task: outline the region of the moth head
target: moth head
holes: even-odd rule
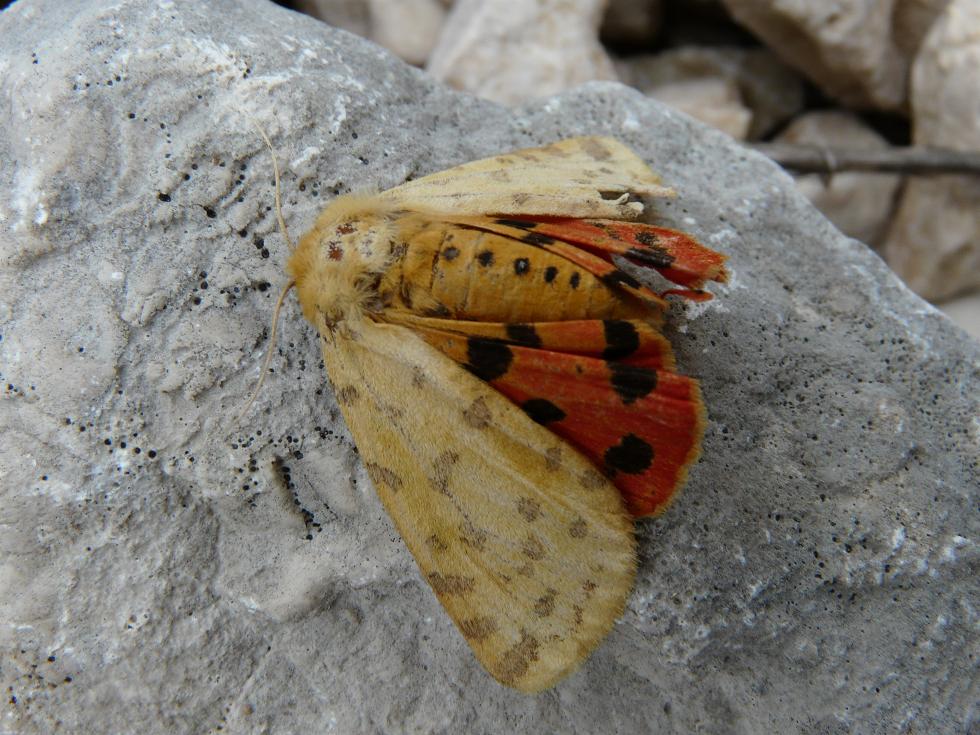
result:
[[[378,285],[390,261],[395,233],[391,209],[375,196],[348,195],[337,199],[321,213],[312,229],[301,238],[286,267],[288,273],[295,283],[304,316],[317,327],[331,329],[340,323],[357,321],[367,313],[380,308],[377,291]]]

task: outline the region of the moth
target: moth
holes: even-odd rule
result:
[[[724,258],[683,233],[638,222],[646,199],[673,195],[646,164],[620,142],[606,137],[581,137],[472,162],[372,195],[347,195],[332,201],[291,254],[286,268],[305,317],[317,328],[330,384],[371,480],[423,576],[486,670],[500,683],[529,694],[551,687],[583,662],[620,617],[633,584],[636,564],[632,519],[664,510],[698,456],[706,417],[697,382],[677,373],[670,345],[660,331],[668,293],[705,300],[704,283],[725,280]],[[658,294],[617,265],[615,256],[661,274],[679,287]]]

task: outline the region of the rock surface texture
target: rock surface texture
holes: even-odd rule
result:
[[[259,0],[105,3],[22,0],[0,14],[3,122],[0,128],[0,369],[2,373],[0,485],[0,730],[21,733],[323,732],[370,733],[966,732],[977,725],[977,493],[979,346],[901,284],[867,248],[835,231],[775,166],[719,134],[616,84],[596,84],[513,111],[446,89],[367,42]],[[583,668],[554,689],[532,698],[501,688],[483,672],[427,587],[370,487],[322,371],[316,336],[287,298],[272,372],[249,416],[235,423],[257,376],[287,249],[275,225],[270,158],[249,118],[269,132],[284,168],[285,218],[298,235],[336,192],[382,187],[492,153],[586,133],[615,134],[651,163],[679,192],[656,215],[731,256],[732,281],[711,304],[674,309],[668,322],[681,369],[700,378],[710,415],[704,454],[682,496],[663,518],[638,524],[640,578],[621,621]]]

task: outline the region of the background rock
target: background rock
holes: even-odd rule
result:
[[[404,60],[410,63],[421,66],[425,64],[437,43],[446,20],[447,10],[439,0],[369,0],[373,25],[370,39],[391,50]]]
[[[808,76],[828,95],[850,107],[900,110],[906,105],[908,71],[921,36],[949,0],[842,0],[831,3],[815,3],[802,0],[722,0],[736,20],[751,30],[787,62]]]
[[[913,289],[927,298],[939,300],[980,287],[980,179],[976,176],[947,175],[909,179],[885,248],[885,255],[889,263]],[[915,144],[967,151],[980,151],[980,4],[974,0],[954,0],[935,24],[924,42],[913,69],[912,92]]]
[[[649,96],[689,115],[739,140],[744,140],[748,135],[752,117],[752,113],[742,102],[737,86],[733,81],[723,78],[702,77],[659,85],[646,92]]]
[[[784,172],[721,135],[618,85],[596,84],[513,111],[445,89],[372,45],[259,1],[84,3],[23,0],[0,15],[3,121],[0,127],[0,373],[0,470],[0,675],[2,728],[14,732],[460,732],[965,732],[976,726],[975,658],[977,577],[976,426],[980,347],[902,285],[865,246],[842,236],[799,195]],[[298,235],[336,192],[385,187],[483,155],[584,133],[616,134],[678,189],[678,199],[657,207],[656,220],[691,232],[731,256],[733,279],[710,304],[673,309],[668,326],[683,370],[700,378],[711,416],[703,455],[684,494],[663,518],[639,523],[640,577],[623,619],[582,670],[553,690],[531,698],[498,687],[482,671],[423,581],[369,486],[320,366],[316,336],[288,298],[273,368],[258,403],[243,425],[234,422],[257,376],[286,251],[272,212],[271,161],[248,116],[270,132],[284,168],[285,217]]]
[[[828,176],[814,174],[796,177],[797,188],[845,234],[873,246],[880,244],[891,222],[901,177],[897,175],[859,172],[844,172]],[[868,150],[888,148],[888,142],[853,115],[842,111],[809,112],[797,118],[775,139],[780,142],[815,145],[835,150],[859,149]]]
[[[302,12],[322,20],[331,25],[357,34],[385,47],[409,63],[419,66],[425,65],[436,43],[445,21],[450,0],[362,0],[293,0],[293,5]]]
[[[730,46],[701,47],[689,46],[653,54],[633,56],[620,60],[617,64],[620,80],[740,139],[759,139],[800,111],[804,100],[803,83],[798,74],[784,65],[770,52],[764,49],[747,49]]]
[[[372,24],[371,11],[369,0],[293,0],[294,7],[299,11],[319,19],[328,24],[348,31],[366,38],[370,37]]]
[[[975,340],[980,341],[980,293],[974,293],[949,300],[942,304],[942,310],[956,323],[971,335]]]
[[[598,40],[598,30],[607,0],[499,0],[490,4],[479,0],[457,0],[427,66],[427,72],[451,86],[503,104],[511,105],[556,93],[587,81],[616,79],[612,63]]]
[[[600,31],[603,42],[620,48],[627,47],[646,49],[654,44],[662,28],[664,9],[662,0],[609,0],[603,17]]]

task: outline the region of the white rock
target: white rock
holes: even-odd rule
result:
[[[445,6],[438,0],[369,0],[371,19],[371,39],[387,48],[409,63],[421,66],[425,64],[437,42],[446,18],[447,12]]]
[[[803,107],[803,83],[799,74],[785,65],[767,49],[748,49],[731,46],[686,46],[656,54],[628,57],[617,62],[617,70],[622,80],[661,100],[667,101],[667,97],[690,96],[693,104],[680,107],[686,112],[710,124],[719,116],[729,119],[730,124],[718,126],[735,137],[757,139],[797,113]],[[724,116],[710,109],[699,109],[704,105],[696,100],[700,97],[705,103],[710,102],[705,89],[698,93],[691,89],[682,96],[674,92],[663,93],[656,90],[665,86],[705,79],[720,79],[728,83],[726,95],[732,96],[736,105],[728,101],[729,113]],[[736,106],[740,112],[748,109],[750,119],[746,134],[734,133],[742,123],[735,124]]]
[[[448,3],[440,0],[300,0],[297,4],[297,9],[329,24],[369,39],[387,48],[407,62],[416,65],[424,65],[437,40],[446,16]]]
[[[850,106],[900,110],[906,103],[908,69],[915,52],[918,36],[942,10],[948,0],[838,0],[834,2],[811,2],[807,0],[722,0],[736,20],[751,30],[786,61],[805,73],[826,93]]]
[[[815,174],[799,176],[796,180],[797,186],[842,232],[873,246],[879,244],[886,232],[895,204],[895,195],[901,179],[899,175],[859,172],[842,172],[829,177]],[[851,113],[840,111],[814,111],[797,118],[776,138],[779,142],[816,145],[837,148],[881,149],[888,147],[888,142]]]
[[[941,304],[940,307],[945,314],[975,339],[980,341],[980,293],[975,293],[959,297]]]
[[[980,181],[977,177],[949,175],[912,179],[907,185],[885,247],[885,256],[889,263],[917,292],[930,299],[942,299],[980,287]],[[975,0],[954,0],[935,24],[923,44],[912,74],[912,98],[915,142],[920,145],[937,146],[966,151],[980,151],[980,4]]]
[[[750,110],[743,104],[736,84],[729,79],[705,77],[660,85],[648,91],[648,95],[682,111],[703,122],[719,129],[736,139],[744,140],[747,136],[752,115]]]
[[[458,0],[426,67],[431,74],[455,87],[504,104],[513,105],[529,99],[550,95],[591,80],[610,80],[616,78],[612,62],[598,41],[598,30],[606,0],[501,0],[491,3],[480,0]]]

